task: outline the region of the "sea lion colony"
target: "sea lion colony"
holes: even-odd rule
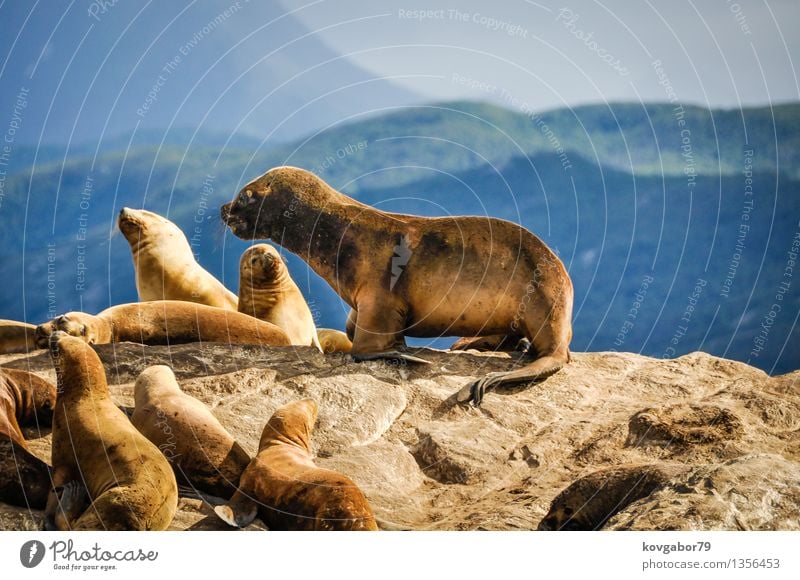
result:
[[[564,265],[541,240],[516,224],[489,217],[426,218],[382,212],[347,197],[308,171],[279,166],[246,185],[221,211],[222,220],[237,236],[247,240],[270,239],[302,257],[352,308],[345,331],[316,328],[306,301],[275,247],[255,244],[242,255],[238,298],[197,263],[182,231],[170,221],[149,211],[122,209],[117,224],[131,246],[140,303],[117,305],[95,315],[72,311],[33,328],[22,323],[3,321],[0,353],[49,347],[58,380],[58,395],[53,403],[46,384],[34,375],[1,375],[0,439],[4,444],[0,467],[28,477],[26,482],[0,474],[0,501],[45,509],[47,529],[166,529],[175,513],[179,484],[204,497],[219,498],[216,514],[230,525],[243,526],[259,515],[271,529],[378,529],[364,494],[345,475],[315,467],[308,443],[318,414],[314,400],[297,401],[277,410],[264,429],[257,456],[251,459],[202,402],[182,392],[169,366],[148,367],[136,380],[134,411],[131,420],[110,401],[103,365],[90,345],[122,341],[156,344],[207,342],[315,347],[325,353],[349,353],[354,360],[392,359],[409,365],[427,362],[406,351],[404,336],[465,336],[452,349],[525,350],[531,355],[530,363],[507,372],[491,374],[465,386],[454,399],[479,406],[486,392],[499,386],[542,380],[569,362],[573,289]],[[52,468],[29,454],[18,425],[35,417],[44,424],[53,415]],[[164,444],[165,424],[175,449],[169,454]]]

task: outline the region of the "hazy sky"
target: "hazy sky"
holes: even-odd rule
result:
[[[796,62],[800,62],[800,2],[793,0],[575,0],[431,1],[283,0],[283,5],[336,51],[350,55],[354,62],[379,75],[387,77],[434,100],[455,99],[489,99],[517,108],[523,103],[535,109],[619,100],[675,101],[725,107],[797,100],[800,96]]]

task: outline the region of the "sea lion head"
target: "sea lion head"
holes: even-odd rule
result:
[[[46,348],[50,345],[53,333],[62,332],[70,336],[79,338],[88,344],[110,342],[109,332],[106,324],[94,316],[79,312],[71,312],[59,316],[48,322],[42,324],[37,327],[35,333],[36,344],[38,348]]]
[[[282,166],[270,170],[241,189],[232,201],[222,206],[220,211],[222,221],[231,228],[234,235],[243,239],[274,239],[274,235],[280,235],[285,225],[295,219],[303,219],[298,215],[306,208],[315,206],[318,210],[325,207],[326,203],[336,192],[316,175],[306,170],[294,167]]]
[[[71,336],[62,331],[56,330],[49,337],[48,346],[51,358],[56,371],[58,394],[68,391],[76,378],[79,384],[85,387],[94,388],[100,381],[98,374],[102,377],[103,386],[105,386],[105,375],[98,355],[80,338]]]
[[[147,368],[139,374],[136,380],[134,390],[134,397],[137,407],[144,404],[151,395],[181,392],[171,368],[165,365],[154,365]]]
[[[181,239],[185,237],[181,230],[173,223],[167,219],[155,213],[145,210],[139,210],[125,207],[120,210],[117,222],[119,229],[134,250],[145,241],[151,241],[155,244],[160,244],[172,238]]]
[[[557,503],[555,502],[546,516],[541,521],[538,526],[538,531],[578,531],[590,529],[586,527],[585,522],[582,521],[570,506],[565,503]]]
[[[267,244],[257,244],[247,249],[243,254],[240,261],[240,282],[254,285],[275,280],[282,271],[285,270],[285,263],[276,248]]]
[[[275,411],[263,430],[259,445],[259,449],[275,443],[296,445],[310,453],[310,436],[317,419],[318,411],[316,403],[310,399],[304,399],[287,404]]]

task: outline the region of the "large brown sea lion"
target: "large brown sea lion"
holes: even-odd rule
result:
[[[529,339],[536,359],[525,366],[508,372],[492,373],[472,383],[459,393],[458,400],[480,403],[486,390],[502,385],[538,380],[554,373],[569,361],[573,291],[571,280],[559,258],[537,237],[515,223],[488,217],[453,217],[431,218],[382,212],[340,193],[312,173],[293,167],[274,168],[244,187],[233,201],[221,207],[221,218],[242,239],[270,239],[302,257],[354,310],[353,353],[357,359],[405,357],[395,350],[404,344],[404,336],[426,337],[452,335],[462,336],[511,335]]]
[[[265,426],[259,444],[259,452],[242,475],[239,489],[228,504],[216,507],[215,512],[229,525],[243,527],[250,523],[258,514],[271,530],[378,530],[377,525],[371,508],[363,494],[353,481],[339,473],[317,467],[313,461],[310,450],[310,436],[317,418],[317,406],[312,400],[306,399],[288,404],[276,411]]]
[[[291,277],[284,261],[276,249],[268,244],[258,244],[246,249],[240,260],[240,275],[238,305],[238,311],[273,324],[284,330],[293,345],[313,346],[321,350],[312,314],[302,293]]]
[[[54,489],[48,498],[45,519],[47,529],[68,530],[164,530],[169,526],[177,508],[177,485],[172,469],[163,454],[133,426],[125,415],[111,400],[102,363],[93,349],[82,340],[57,332],[51,336],[50,350],[58,379],[58,394],[53,422],[52,455]]]
[[[177,344],[196,342],[216,342],[232,344],[257,344],[279,346],[289,346],[290,342],[283,330],[267,322],[261,321],[241,313],[184,301],[155,301],[114,306],[94,315],[77,312],[66,313],[36,328],[37,345],[41,348],[47,348],[49,336],[56,331],[62,331],[71,336],[79,337],[89,344],[99,344],[128,341],[151,345]]]
[[[0,501],[14,505],[38,509],[44,508],[50,488],[50,471],[48,465],[30,452],[21,430],[22,426],[46,426],[51,424],[53,411],[56,403],[56,386],[37,375],[20,370],[8,369],[0,369]]]
[[[136,283],[140,301],[169,300],[182,300],[236,311],[238,298],[196,261],[190,245],[183,232],[174,223],[150,211],[122,208],[118,218],[118,227],[130,244],[136,276]]]
[[[186,485],[217,497],[230,498],[238,486],[241,475],[252,459],[216,418],[205,404],[182,391],[170,367],[157,365],[144,369],[135,382],[135,408],[131,420],[134,426],[163,452],[172,465],[179,484]]]

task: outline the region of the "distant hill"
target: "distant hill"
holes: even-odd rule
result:
[[[550,243],[567,265],[576,287],[574,350],[626,350],[667,358],[695,350],[747,361],[768,371],[781,372],[800,367],[796,320],[800,307],[800,292],[791,279],[781,298],[782,311],[773,319],[768,316],[781,289],[800,214],[800,180],[796,162],[800,145],[800,104],[732,112],[686,109],[685,118],[690,133],[692,171],[688,171],[681,133],[671,105],[618,105],[546,112],[534,118],[486,104],[461,102],[409,108],[351,123],[343,123],[290,144],[267,148],[244,136],[229,141],[224,135],[201,131],[181,144],[178,132],[161,142],[131,145],[122,137],[117,149],[94,155],[93,148],[8,176],[0,206],[0,235],[1,317],[41,321],[50,311],[95,310],[136,298],[130,254],[124,238],[113,234],[116,214],[122,206],[144,207],[169,216],[190,234],[198,226],[195,245],[200,262],[236,291],[239,256],[247,244],[231,236],[219,222],[218,208],[246,182],[274,165],[291,164],[308,168],[351,195],[386,210],[429,215],[468,214],[497,216],[520,223]],[[309,300],[320,325],[342,327],[348,308],[299,258],[289,256],[290,270]],[[745,160],[752,164],[752,210],[745,204]],[[48,295],[48,255],[55,280]],[[554,137],[563,151],[554,151]]]

